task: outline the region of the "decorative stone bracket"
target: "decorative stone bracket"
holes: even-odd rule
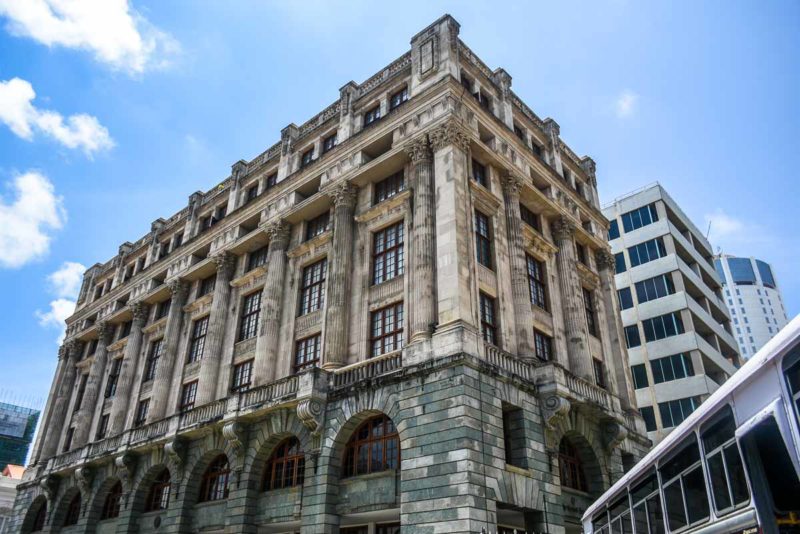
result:
[[[114,458],[114,463],[117,475],[121,481],[125,493],[127,496],[132,488],[131,486],[134,477],[137,460],[137,456],[130,452],[126,452]]]
[[[39,480],[39,485],[48,502],[48,507],[52,509],[54,501],[58,488],[60,482],[59,478],[53,475],[48,475]]]
[[[605,446],[606,446],[610,452],[612,450],[620,445],[628,435],[628,429],[622,424],[615,420],[609,420],[603,426],[603,438]]]
[[[324,422],[325,400],[317,397],[311,397],[301,400],[298,404],[296,409],[298,417],[301,421],[310,431],[312,439],[312,447],[314,451],[319,451],[321,447],[321,436]]]
[[[222,426],[222,436],[229,445],[235,458],[234,470],[240,473],[243,468],[247,437],[245,426],[241,422],[231,421]]]
[[[174,438],[164,444],[163,449],[176,473],[178,479],[182,479],[185,460],[186,448],[185,442],[177,437],[172,437]]]
[[[568,415],[572,404],[565,398],[555,394],[553,394],[545,398],[542,404],[542,413],[546,427],[550,430],[555,430],[558,423]]]
[[[82,495],[90,495],[90,491],[93,474],[91,470],[88,466],[83,466],[75,469],[74,475],[77,485]],[[88,506],[89,499],[82,499],[84,510],[86,506]]]

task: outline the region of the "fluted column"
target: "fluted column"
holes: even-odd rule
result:
[[[282,305],[284,292],[287,257],[286,252],[290,240],[291,226],[283,220],[266,225],[264,229],[269,238],[266,278],[262,296],[259,333],[256,343],[253,383],[259,385],[272,381],[275,377]]]
[[[323,368],[330,369],[340,367],[346,362],[348,338],[350,282],[352,274],[352,264],[354,233],[354,221],[353,217],[357,195],[357,188],[345,182],[333,187],[328,193],[334,204],[333,227],[333,236],[327,278],[327,292],[325,310],[325,339],[323,353]]]
[[[521,220],[519,201],[522,182],[518,177],[512,174],[508,174],[503,177],[503,187],[511,273],[511,277],[517,341],[517,354],[522,357],[531,358],[535,356],[535,352],[533,336],[533,317],[522,233]]]
[[[622,325],[618,308],[614,279],[615,269],[615,258],[608,250],[602,250],[596,253],[596,262],[600,276],[601,290],[609,339],[612,353],[610,357],[612,364],[617,390],[615,393],[619,396],[623,408],[629,408],[635,406],[635,401],[632,378],[626,348],[623,341]]]
[[[96,410],[101,386],[105,371],[107,360],[107,345],[113,329],[107,322],[101,322],[97,324],[98,342],[93,361],[90,368],[83,398],[75,419],[75,431],[72,443],[74,447],[80,447],[88,441],[94,414]]]
[[[120,373],[111,411],[109,431],[109,435],[115,435],[123,431],[129,409],[131,388],[136,371],[141,350],[143,336],[142,329],[147,319],[147,306],[141,302],[135,302],[130,305],[133,316],[132,323],[120,369]]]
[[[157,363],[148,412],[147,422],[150,423],[162,419],[167,413],[167,406],[170,396],[170,391],[179,342],[183,316],[183,308],[188,292],[188,285],[184,280],[176,279],[169,282],[169,289],[171,293],[171,301],[166,323],[163,351]]]
[[[407,308],[410,313],[410,343],[430,338],[436,322],[436,295],[435,286],[436,254],[436,236],[434,172],[433,158],[429,145],[427,135],[421,135],[404,148],[412,163],[412,175],[409,180],[413,191],[412,240],[412,259],[411,271],[413,283],[411,284],[412,302]]]
[[[46,459],[57,454],[58,443],[62,434],[70,398],[74,388],[77,371],[76,365],[80,355],[79,344],[75,341],[67,341],[59,351],[59,355],[61,371],[55,399],[52,405],[48,427],[40,429],[44,434],[40,455],[40,459]]]
[[[558,249],[557,258],[559,285],[561,291],[569,365],[572,373],[577,376],[593,382],[593,369],[588,345],[586,320],[582,302],[582,295],[581,288],[577,275],[576,254],[573,238],[575,230],[574,224],[567,218],[563,216],[552,224],[553,233]]]
[[[223,341],[227,319],[227,312],[231,291],[230,281],[233,274],[237,258],[232,253],[225,251],[213,257],[217,272],[210,314],[209,325],[200,368],[198,390],[196,400],[198,406],[215,400],[217,388]]]

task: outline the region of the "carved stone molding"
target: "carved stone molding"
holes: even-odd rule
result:
[[[529,242],[529,247],[535,254],[543,258],[548,259],[559,250],[542,237],[534,233]]]
[[[612,450],[621,444],[628,435],[628,431],[625,426],[616,421],[608,421],[603,426],[603,437],[606,447],[610,450]]]
[[[270,241],[269,246],[271,250],[274,246],[275,249],[285,251],[288,247],[291,235],[291,225],[287,222],[283,220],[280,220],[264,224],[262,228],[267,235]]]
[[[308,398],[300,401],[297,406],[297,414],[302,423],[311,431],[312,435],[319,435],[322,430],[324,411],[324,403],[320,399],[314,398]]]
[[[511,173],[505,173],[502,177],[502,184],[504,192],[508,195],[512,197],[518,197],[521,189],[523,185],[523,181],[520,177],[515,174]]]
[[[53,475],[48,475],[39,480],[39,485],[47,500],[49,506],[52,506],[53,500],[56,496],[60,480],[59,478]]]
[[[452,145],[464,151],[469,150],[470,140],[469,136],[459,122],[454,119],[451,119],[442,125],[432,130],[429,134],[431,145],[434,152]]]
[[[551,118],[544,119],[545,132],[551,141],[551,145],[553,149],[557,149],[558,145],[557,141],[560,136],[560,127],[556,121]]]
[[[570,402],[566,399],[557,395],[550,395],[543,400],[542,407],[543,415],[545,424],[548,429],[554,430],[559,421],[567,416],[571,407]]]
[[[424,134],[412,140],[403,147],[405,152],[409,158],[414,163],[429,161],[432,159],[432,156],[427,135]]]
[[[118,475],[126,494],[132,489],[131,487],[134,477],[137,460],[137,456],[130,452],[126,452],[118,456],[114,460],[114,464]]]
[[[92,478],[92,474],[91,469],[87,466],[83,466],[76,469],[74,473],[76,483],[81,492],[82,495],[90,495],[90,490]]]
[[[183,473],[186,451],[186,445],[184,441],[176,437],[173,438],[173,439],[165,443],[163,447],[165,453],[178,473]]]
[[[232,421],[225,424],[222,429],[222,436],[229,444],[236,457],[236,469],[239,470],[243,467],[241,460],[246,450],[246,431],[245,427],[241,422]]]
[[[569,218],[562,216],[554,221],[552,224],[552,232],[555,239],[559,242],[572,239],[573,236],[576,230],[576,226]]]
[[[181,279],[173,279],[168,284],[168,288],[171,294],[173,300],[179,302],[183,302],[188,294],[189,284],[185,281]]]
[[[137,301],[129,304],[133,317],[133,326],[143,327],[147,320],[149,310],[148,305],[141,301]]]
[[[592,158],[588,156],[586,156],[581,159],[580,163],[582,168],[591,181],[592,185],[596,187],[597,183],[596,178],[596,164]]]
[[[101,321],[97,323],[97,329],[99,344],[104,346],[108,344],[113,333],[114,328],[111,324],[105,321]]]
[[[326,195],[330,197],[335,207],[352,208],[355,206],[358,191],[357,187],[345,181],[336,184],[329,188],[325,191]]]
[[[228,251],[223,251],[212,256],[212,261],[214,262],[218,275],[222,277],[225,281],[229,280],[233,273],[236,262],[236,256]]]
[[[606,249],[601,249],[595,252],[595,261],[597,266],[600,271],[607,270],[613,271],[616,267],[616,263],[614,255]]]
[[[64,345],[68,354],[68,357],[72,360],[78,360],[80,356],[81,350],[80,343],[76,340],[70,340],[66,342],[65,341]]]

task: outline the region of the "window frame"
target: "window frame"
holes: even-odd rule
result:
[[[363,117],[362,128],[366,128],[378,122],[381,118],[381,107],[380,103],[378,103],[368,109],[364,111]]]
[[[211,316],[207,315],[197,319],[192,322],[189,349],[186,363],[189,364],[199,361],[203,358],[210,317]]]
[[[257,249],[253,250],[248,253],[247,266],[246,272],[249,272],[255,269],[266,265],[268,258],[268,245],[261,246]]]
[[[260,289],[243,296],[241,300],[241,308],[239,316],[239,326],[237,332],[237,342],[239,342],[256,337],[258,333],[262,303],[262,291]]]
[[[106,382],[106,385],[104,393],[104,398],[107,399],[113,398],[116,394],[117,387],[121,371],[122,357],[112,359]]]
[[[405,86],[391,94],[389,98],[389,110],[391,111],[398,108],[408,101],[409,97],[408,92],[408,86]]]
[[[553,361],[553,341],[552,337],[538,330],[534,329],[534,348],[536,357],[544,362]]]
[[[474,227],[476,254],[476,258],[479,264],[493,271],[493,243],[491,221],[491,217],[477,209],[474,209]]]
[[[225,454],[220,454],[211,461],[202,476],[202,480],[199,495],[198,502],[213,502],[227,499],[229,495],[229,484],[231,471],[229,461]]]
[[[140,399],[136,407],[133,424],[133,428],[137,428],[142,426],[146,424],[147,416],[149,411],[150,397],[145,399]]]
[[[291,436],[280,441],[267,461],[261,481],[261,490],[265,492],[290,488],[304,485],[305,456],[297,436]],[[287,465],[291,472],[288,478],[289,482],[287,485]]]
[[[342,479],[382,472],[390,470],[396,470],[400,469],[401,457],[399,435],[393,421],[384,413],[370,418],[360,424],[354,431],[345,446],[342,462]],[[366,451],[366,472],[361,472],[359,461],[359,454],[363,447]],[[381,459],[377,466],[373,466],[373,451],[380,449]],[[396,450],[396,459],[391,456],[391,449]],[[366,428],[366,437],[360,437]],[[374,445],[380,443],[379,448]],[[381,430],[376,431],[379,425]]]
[[[330,211],[326,211],[321,214],[307,221],[306,222],[304,241],[308,241],[316,237],[325,233],[330,230]]]
[[[298,316],[303,316],[323,308],[325,300],[327,269],[327,258],[323,258],[315,262],[304,266],[301,272],[299,313]]]
[[[145,503],[145,513],[148,512],[166,510],[169,504],[171,489],[171,474],[168,468],[164,467],[155,480],[151,483]]]
[[[541,261],[526,253],[525,255],[526,263],[526,270],[530,299],[532,304],[546,311],[549,311],[547,289],[547,282],[545,262]]]
[[[254,358],[253,358],[234,364],[232,372],[232,381],[230,390],[233,392],[240,392],[249,389],[252,385],[252,378],[254,362]],[[246,376],[246,381],[244,381],[244,376]]]
[[[404,172],[401,170],[390,175],[373,184],[373,205],[377,205],[398,195],[406,190],[406,182]]]
[[[120,481],[117,481],[108,491],[106,496],[101,514],[100,520],[114,519],[119,517],[121,505],[122,491],[122,486]]]
[[[198,384],[198,380],[197,379],[184,383],[181,388],[179,403],[179,412],[184,413],[194,409],[196,400]]]
[[[599,339],[598,319],[594,299],[593,289],[582,288],[583,292],[584,309],[586,317],[587,329],[590,335]]]
[[[145,362],[145,366],[142,383],[146,383],[155,379],[159,359],[161,358],[164,348],[164,338],[160,338],[151,342],[147,357]]]
[[[404,326],[405,318],[403,301],[398,301],[370,312],[370,358],[376,357],[401,350],[404,345]],[[391,326],[391,330],[387,331],[387,325]],[[376,335],[376,328],[379,328],[380,332]],[[391,317],[391,322],[387,322]],[[375,324],[377,320],[379,324]]]
[[[317,333],[295,341],[295,348],[292,366],[292,374],[296,374],[306,369],[314,367],[318,367],[321,362],[321,333]],[[298,361],[302,353],[302,361]],[[310,353],[313,357],[311,358],[307,357]]]
[[[558,456],[559,464],[559,471],[561,486],[577,491],[588,493],[588,485],[584,468],[583,463],[577,450],[573,444],[569,442],[566,438],[562,438],[559,448]]]
[[[372,285],[378,285],[404,275],[405,245],[405,221],[401,220],[372,233],[371,277]]]

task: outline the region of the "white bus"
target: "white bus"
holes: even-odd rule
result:
[[[681,424],[606,492],[587,510],[582,519],[585,534],[752,533],[800,533],[800,315],[767,344]]]

